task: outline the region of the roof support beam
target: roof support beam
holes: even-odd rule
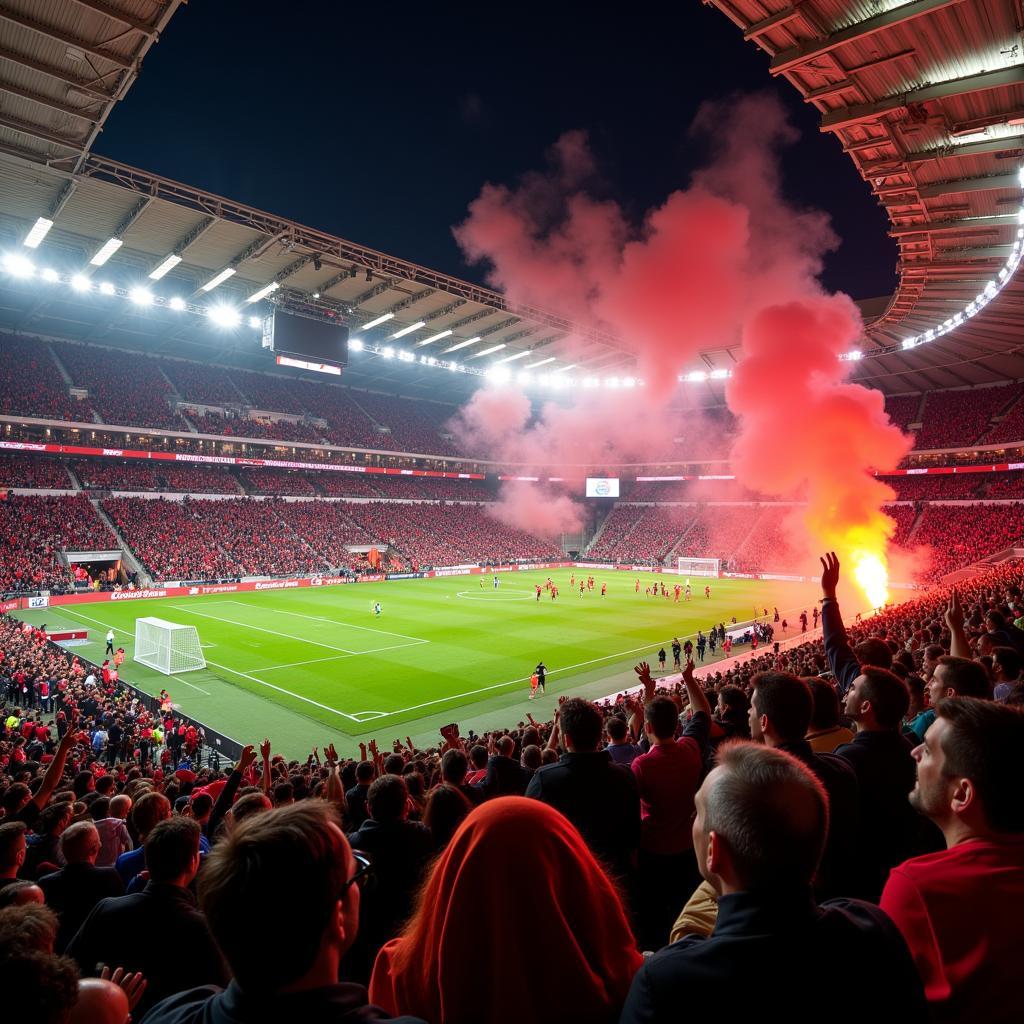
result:
[[[154,27],[122,11],[116,9],[101,0],[71,0],[77,5],[91,11],[101,14],[114,21],[141,33],[148,38],[156,38],[157,32]]]
[[[1015,215],[999,215],[986,217],[955,219],[910,225],[895,226],[887,233],[892,237],[900,237],[919,234],[925,235],[943,233],[959,233],[970,234],[989,233],[1005,227],[1017,227],[1019,218]]]
[[[962,0],[912,0],[912,1],[838,31],[823,38],[810,41],[779,54],[771,61],[770,72],[775,75],[785,72],[854,41],[860,40],[895,26],[959,3]]]
[[[94,125],[98,123],[98,118],[90,115],[82,108],[75,107],[46,96],[8,83],[0,82],[0,91],[19,97],[48,108],[83,120]]]
[[[20,26],[50,39],[79,50],[96,58],[110,63],[123,70],[132,69],[132,61],[90,45],[86,42],[51,26],[46,25],[0,6],[0,19]]]
[[[96,89],[82,80],[69,75],[60,69],[40,62],[26,56],[14,53],[6,48],[0,47],[0,58],[22,67],[32,70],[68,85],[94,100],[106,103],[112,100],[115,96]]]
[[[921,198],[934,198],[948,195],[972,192],[1012,189],[1020,191],[1021,185],[1020,180],[1017,174],[1000,174],[931,183],[919,186],[916,190]]]
[[[132,209],[123,219],[113,233],[112,237],[119,238],[123,238],[124,233],[131,227],[154,201],[152,197],[147,197],[138,201]]]
[[[941,158],[967,157],[1008,152],[1024,149],[1024,135],[1015,135],[1003,138],[991,139],[957,145],[948,145],[933,150],[917,151],[906,154],[904,159],[907,164],[926,162]]]
[[[749,41],[766,32],[784,25],[801,16],[801,10],[796,6],[788,6],[781,11],[752,24],[743,33],[744,40]]]
[[[821,132],[837,131],[854,125],[878,120],[881,115],[925,102],[982,91],[1024,84],[1024,64],[1008,68],[984,72],[919,88],[874,102],[840,108],[824,116],[821,125]]]
[[[0,125],[42,141],[48,142],[78,153],[86,151],[84,145],[79,144],[64,137],[14,118],[0,114]]]

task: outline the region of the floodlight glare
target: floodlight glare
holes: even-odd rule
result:
[[[10,253],[5,256],[3,261],[4,269],[14,277],[26,279],[32,277],[35,271],[35,267],[31,260],[24,256],[16,253]]]
[[[129,293],[129,297],[132,303],[141,306],[147,306],[152,304],[153,300],[153,294],[145,288],[139,287],[134,287]]]
[[[241,317],[238,311],[232,307],[223,304],[212,307],[207,311],[207,315],[211,321],[219,327],[228,328],[237,327],[241,321]]]
[[[168,304],[171,309],[177,311],[183,311],[186,307],[186,303],[184,299],[179,296],[174,296],[169,300]]]
[[[24,240],[23,245],[29,248],[37,248],[52,227],[54,222],[44,217],[39,217]]]

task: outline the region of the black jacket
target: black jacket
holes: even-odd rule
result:
[[[112,867],[99,867],[89,864],[73,864],[40,878],[39,884],[44,893],[46,904],[58,914],[60,921],[55,948],[55,952],[62,953],[95,906],[103,899],[124,895],[124,886],[118,872]]]
[[[378,949],[397,934],[405,920],[410,916],[424,870],[434,851],[433,839],[428,829],[422,823],[405,821],[381,823],[371,818],[347,837],[352,848],[369,854],[373,864],[374,885],[361,893],[359,933],[355,943],[346,956],[343,969],[346,979],[366,984]]]
[[[523,767],[514,759],[496,754],[489,757],[486,775],[482,783],[482,789],[488,798],[503,796],[521,796],[525,794],[533,773]]]
[[[369,1005],[366,989],[361,985],[343,984],[291,994],[255,994],[248,997],[233,980],[225,990],[210,986],[195,988],[166,999],[148,1013],[141,1024],[296,1024],[315,1022],[334,1024],[363,1024],[370,1021],[385,1024],[424,1024],[420,1019],[408,1016],[390,1018],[378,1007]]]
[[[542,767],[535,772],[526,791],[526,796],[537,799],[557,809],[577,827],[593,853],[619,876],[630,872],[640,838],[640,800],[635,776],[629,768],[614,763],[606,750],[595,752],[564,753],[557,764]]]
[[[196,908],[195,900],[189,890],[166,883],[149,882],[143,892],[100,901],[67,947],[67,954],[77,961],[86,976],[98,976],[101,965],[124,968],[128,972],[142,972],[148,982],[147,988],[133,1016],[138,1020],[157,1002],[177,992],[203,984],[227,984],[228,973],[204,918]]]
[[[357,784],[345,792],[347,808],[345,819],[348,826],[352,829],[359,829],[368,816],[367,800],[369,784]]]
[[[787,1024],[814,1024],[825,1019],[831,1024],[860,1024],[873,1013],[865,1000],[843,995],[837,984],[837,969],[872,979],[872,992],[885,993],[884,1018],[906,1024],[925,1024],[927,1013],[922,984],[905,942],[893,923],[878,907],[854,900],[836,900],[816,907],[809,889],[794,892],[776,891],[771,894],[735,893],[720,898],[716,927],[710,937],[689,936],[657,952],[645,962],[634,978],[619,1024],[651,1024],[656,1021],[691,1020],[752,1020],[764,1015],[766,993],[773,993]],[[787,978],[794,984],[788,990],[778,990]]]

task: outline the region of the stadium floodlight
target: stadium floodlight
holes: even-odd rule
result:
[[[37,248],[41,243],[53,225],[53,220],[39,216],[36,221],[23,241],[23,245],[29,248]]]
[[[469,358],[474,359],[482,357],[504,349],[507,345],[504,343],[500,343],[479,352],[473,354]]]
[[[522,386],[529,386],[533,380],[532,375],[524,370],[525,371],[520,372],[517,378],[518,384]]]
[[[225,304],[221,304],[207,309],[207,315],[210,320],[219,327],[228,328],[237,327],[241,321],[241,314],[234,308]]]
[[[129,293],[129,297],[132,303],[141,306],[147,306],[152,304],[153,300],[153,293],[142,287],[134,287]]]
[[[578,364],[570,364],[550,371],[554,374],[563,373],[576,368]]]
[[[75,274],[71,279],[71,285],[74,290],[80,292],[87,292],[91,290],[92,285],[90,279],[86,276],[82,274]]]
[[[522,350],[522,351],[503,357],[495,362],[500,364],[512,362],[529,356],[531,354],[529,350]]]
[[[178,311],[183,311],[186,307],[185,300],[179,296],[173,296],[168,302],[169,307],[173,310]]]
[[[511,378],[511,372],[505,367],[495,365],[489,368],[487,372],[487,377],[495,383],[507,383]]]
[[[624,377],[621,383],[624,388],[631,388],[635,387],[636,383],[636,379],[632,377]]]
[[[690,383],[703,382],[708,379],[708,375],[706,371],[689,371],[685,376],[685,381]]]
[[[583,379],[582,386],[589,389],[600,387],[600,382],[599,378],[593,377],[587,377]]]
[[[394,318],[395,315],[392,311],[381,315],[365,324],[360,327],[359,330],[367,330],[377,326],[389,320]]]
[[[717,380],[727,379],[731,377],[731,372],[727,369],[716,369],[711,371],[709,375],[710,379]]]
[[[454,361],[449,361],[448,366],[449,371],[456,372],[459,368],[458,364]]]
[[[259,317],[253,316],[248,317],[248,326],[253,329],[258,329],[262,326],[262,322]]]
[[[483,339],[479,336],[462,341],[444,350],[443,354],[447,354],[465,348]]]
[[[279,289],[279,285],[277,281],[272,281],[255,292],[246,299],[246,302],[251,304],[259,301],[266,297],[270,294]]]
[[[410,352],[404,350],[400,350],[397,352],[397,356],[400,361],[409,362],[415,361],[415,356]]]
[[[452,330],[448,329],[416,343],[416,347],[421,347],[450,336],[454,333]]]
[[[90,261],[90,265],[99,266],[104,265],[110,258],[123,244],[123,240],[115,237],[110,237],[93,256]]]
[[[349,341],[349,351],[361,351],[365,348],[361,339],[354,338]]]
[[[57,283],[61,279],[59,274],[54,268],[44,268],[40,273],[41,278],[48,283]]]
[[[398,339],[407,335],[425,326],[425,321],[420,321],[405,327],[392,334],[390,337],[393,339]]]
[[[236,273],[235,267],[226,267],[201,286],[201,290],[205,292],[211,291]]]
[[[32,277],[35,272],[35,266],[31,260],[27,257],[17,253],[9,253],[4,256],[3,263],[4,269],[14,277],[26,279]]]
[[[547,365],[555,361],[556,357],[549,357],[527,365],[523,369],[530,370],[545,365]]]
[[[173,253],[168,256],[148,275],[151,280],[159,280],[182,261],[182,257]]]
[[[863,358],[863,352],[857,349],[853,349],[843,354],[840,358],[846,361],[858,361]]]
[[[110,281],[103,281],[97,286],[101,294],[108,296],[115,294],[115,287]]]
[[[394,359],[395,351],[391,346],[387,346],[381,350],[381,354],[384,358],[389,359]]]
[[[620,381],[618,377],[610,377],[605,379],[603,383],[606,388],[615,389],[620,386]]]
[[[912,349],[917,346],[919,340],[915,337],[910,338],[902,340],[902,349],[907,350]]]

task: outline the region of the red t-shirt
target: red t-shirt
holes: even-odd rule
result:
[[[684,735],[674,743],[654,745],[649,752],[636,756],[631,765],[638,784],[641,801],[641,848],[655,854],[668,855],[682,853],[692,847],[692,822],[695,811],[694,798],[701,782],[703,766],[702,746],[694,736]],[[707,715],[695,715],[688,730],[702,718],[707,722]],[[706,742],[707,726],[700,722],[696,731],[702,730]]]
[[[903,934],[922,978],[933,1021],[947,1022],[973,1020],[991,1024],[1021,1020],[1019,967],[1024,961],[1024,836],[1000,841],[964,841],[953,848],[914,858],[892,869],[879,903]]]

